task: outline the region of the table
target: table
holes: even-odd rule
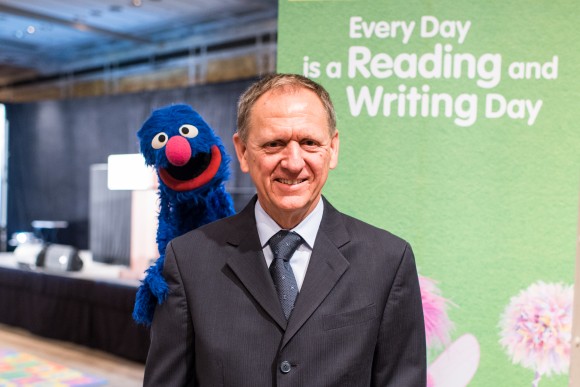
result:
[[[114,276],[118,267],[98,267],[90,263],[80,272],[48,272],[19,266],[15,258],[0,254],[0,323],[23,328],[34,334],[49,338],[67,341],[104,351],[131,360],[144,363],[149,345],[149,334],[146,328],[135,323],[131,317],[136,293],[139,282],[135,280],[125,280]]]

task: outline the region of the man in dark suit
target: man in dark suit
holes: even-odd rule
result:
[[[413,253],[409,245],[396,236],[338,212],[320,194],[329,172],[338,162],[339,140],[333,106],[326,91],[318,84],[298,75],[278,74],[261,79],[243,94],[238,105],[238,130],[233,139],[242,171],[250,174],[258,194],[240,214],[201,227],[172,241],[167,248],[164,275],[170,287],[169,298],[156,308],[151,331],[151,345],[145,372],[145,386],[304,387],[387,387],[424,387],[426,383],[426,349],[421,299]]]

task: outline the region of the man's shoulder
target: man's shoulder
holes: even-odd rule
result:
[[[390,241],[395,242],[406,244],[407,242],[401,237],[396,235],[385,229],[371,224],[358,218],[345,214],[341,214],[344,218],[346,227],[356,234],[363,238],[376,239],[374,238],[386,239]]]
[[[345,243],[342,252],[352,265],[360,264],[366,265],[371,261],[381,265],[385,264],[390,265],[391,269],[399,265],[402,259],[409,253],[413,254],[411,246],[405,239],[386,230],[349,215],[340,213],[340,216],[343,220],[343,224],[348,236],[348,240],[342,239]]]
[[[407,241],[401,237],[383,228],[371,224],[365,221],[337,210],[334,207],[330,206],[329,211],[331,215],[331,219],[335,220],[340,219],[346,230],[352,242],[358,242],[372,246],[384,245],[397,250],[405,249],[410,245]]]

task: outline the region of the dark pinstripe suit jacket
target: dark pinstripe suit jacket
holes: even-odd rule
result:
[[[426,383],[426,355],[423,316],[415,262],[410,246],[398,237],[340,213],[325,201],[324,213],[304,282],[289,321],[285,319],[264,259],[257,232],[254,214],[255,198],[241,213],[205,226],[173,240],[167,248],[164,274],[170,287],[170,294],[166,302],[157,307],[151,329],[151,344],[145,371],[145,386],[303,387],[396,386],[424,387]]]

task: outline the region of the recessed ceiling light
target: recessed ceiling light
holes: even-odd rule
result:
[[[140,0],[132,0],[131,3],[132,5],[136,7],[140,7],[142,5],[142,1]]]
[[[19,39],[22,39],[24,36],[24,32],[20,30],[18,30],[14,32],[14,36]]]
[[[36,28],[34,26],[30,25],[27,28],[27,33],[32,34],[34,34],[36,32]]]

